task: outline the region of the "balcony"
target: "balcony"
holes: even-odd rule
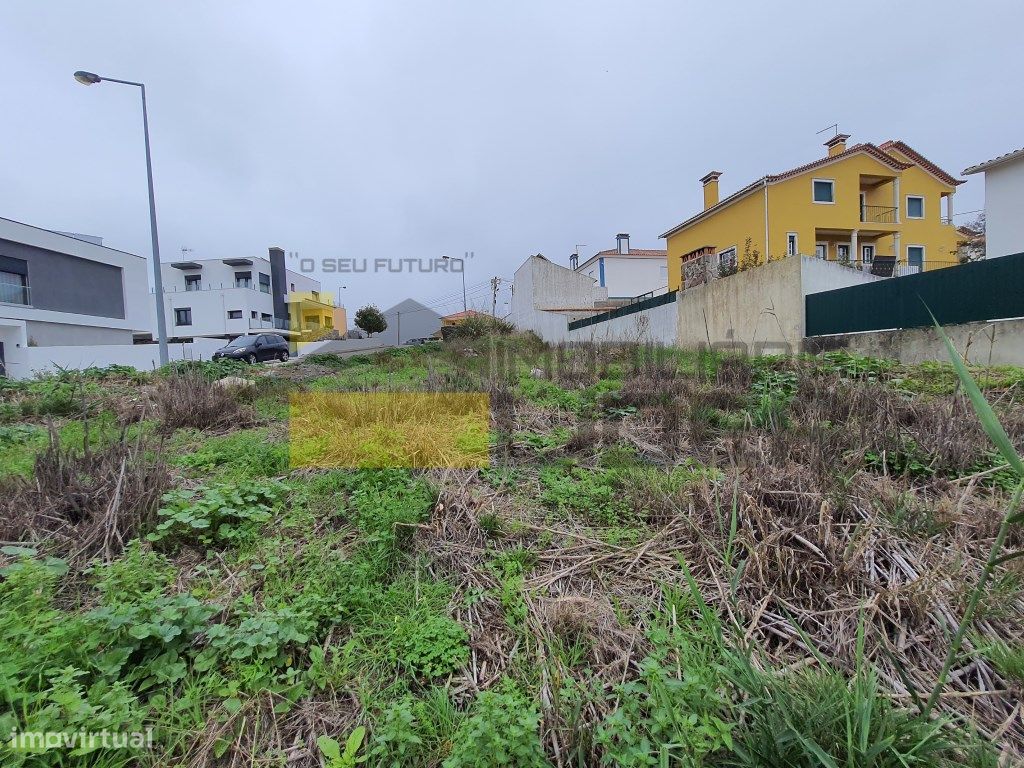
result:
[[[0,303],[28,306],[31,304],[30,288],[26,285],[20,285],[12,283],[0,283]]]
[[[254,319],[250,319],[249,325],[250,329],[275,330],[287,331],[290,330],[290,322],[288,319],[274,318],[272,320]]]
[[[897,224],[897,209],[894,207],[870,205],[862,205],[860,211],[860,221],[864,223],[872,223],[893,224]]]

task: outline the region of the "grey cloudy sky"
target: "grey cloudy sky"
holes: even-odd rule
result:
[[[426,258],[474,251],[466,273],[471,288],[495,275],[509,278],[527,254],[541,252],[563,264],[578,242],[583,256],[613,245],[615,232],[630,231],[634,247],[662,247],[656,236],[701,207],[699,177],[712,168],[724,171],[722,193],[825,154],[816,131],[836,122],[858,142],[901,138],[951,173],[1024,144],[1019,37],[1024,9],[1017,1],[811,2],[621,2],[560,0],[393,2],[321,2],[1,0],[0,11],[3,117],[0,121],[0,215],[47,228],[99,234],[112,246],[148,255],[149,237],[138,93],[120,85],[79,86],[70,75],[76,69],[147,82],[161,240],[165,260],[189,246],[192,258],[262,255],[273,244],[310,258]],[[459,292],[457,275],[383,275],[324,279],[325,291],[347,283],[342,300],[352,308],[372,300],[385,307],[408,295],[424,300]],[[973,178],[955,196],[958,211],[978,210],[984,201],[981,180]],[[469,303],[489,306],[489,291],[472,289]],[[461,295],[440,309],[461,310]]]

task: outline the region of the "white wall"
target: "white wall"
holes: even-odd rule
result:
[[[664,305],[567,332],[565,340],[575,342],[605,343],[610,342],[627,342],[673,346],[677,343],[678,315],[677,303],[673,302]]]
[[[632,298],[648,292],[663,293],[667,291],[667,257],[623,257],[611,255],[600,257],[580,269],[579,273],[598,281],[600,276],[600,259],[604,260],[605,284],[609,298]]]
[[[985,171],[986,251],[987,258],[991,258],[1024,252],[1024,155]]]
[[[801,256],[801,278],[804,295],[828,291],[881,280],[890,279],[873,275],[869,272],[842,266],[836,263],[813,257]]]
[[[119,345],[46,347],[28,347],[17,349],[7,355],[7,375],[15,379],[30,378],[37,373],[53,372],[59,368],[78,370],[94,366],[101,367],[115,364],[131,366],[141,371],[152,370],[159,366],[159,352],[157,344],[134,345]],[[196,339],[194,343],[169,345],[170,360],[187,360],[210,359],[213,353],[224,344],[223,340],[211,339]]]
[[[600,288],[592,278],[555,264],[541,256],[530,256],[516,271],[513,278],[513,288],[509,321],[521,330],[532,330],[547,341],[551,335],[566,333],[566,317],[573,319],[590,315],[596,302],[607,299],[607,290]],[[558,314],[542,310],[559,310]]]

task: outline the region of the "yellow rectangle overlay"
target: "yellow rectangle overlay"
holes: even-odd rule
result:
[[[289,404],[290,462],[292,468],[481,468],[489,465],[489,395],[484,393],[337,392],[292,393]]]

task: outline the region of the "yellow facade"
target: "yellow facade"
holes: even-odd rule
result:
[[[335,309],[330,296],[316,292],[290,292],[287,298],[290,326],[291,330],[299,332],[301,340],[314,339],[334,329],[335,325]]]
[[[769,176],[718,202],[717,188],[708,192],[709,184],[717,185],[717,172],[705,177],[705,211],[664,234],[667,242],[670,290],[678,289],[682,282],[682,256],[709,245],[725,259],[733,247],[740,269],[795,253],[851,263],[854,268],[868,268],[873,257],[897,256],[897,264],[908,265],[908,254],[923,255],[922,269],[928,270],[956,264],[958,230],[943,219],[943,207],[949,209],[957,181],[934,166],[930,171],[893,145],[858,145],[847,150],[844,144],[833,141],[832,155],[820,161],[777,176]],[[815,202],[814,181],[831,182],[832,202]],[[923,199],[923,217],[909,218],[910,204],[916,212],[918,196]]]

